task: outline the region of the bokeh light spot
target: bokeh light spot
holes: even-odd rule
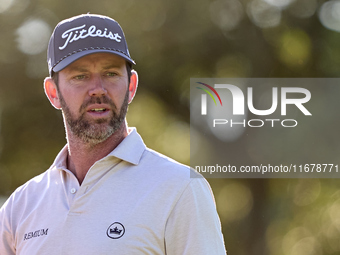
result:
[[[240,183],[235,182],[225,186],[220,191],[217,196],[217,204],[221,219],[227,221],[233,221],[243,219],[249,213],[252,208],[253,204],[253,198],[250,189],[246,186]]]
[[[281,9],[276,6],[271,5],[261,0],[254,0],[248,4],[248,15],[255,25],[262,28],[266,28],[275,27],[279,25],[281,21]]]
[[[295,1],[296,0],[266,0],[264,1],[273,6],[275,6],[281,8],[285,8],[291,4],[291,3]]]
[[[44,20],[32,18],[22,24],[16,31],[17,37],[18,49],[24,53],[29,55],[33,55],[38,54],[46,50],[48,44],[49,38],[52,32],[51,28]]]
[[[5,12],[13,5],[14,1],[15,0],[0,0],[0,13],[4,13]]]
[[[328,1],[324,3],[323,4],[320,9],[319,16],[320,22],[327,28],[335,31],[340,32],[340,1]]]
[[[243,8],[241,4],[238,0],[228,0],[226,1],[219,0],[212,2],[210,5],[210,16],[212,21],[219,27],[223,30],[225,31],[229,31],[235,29],[243,18],[244,14]]]
[[[284,32],[280,39],[280,46],[279,44],[280,50],[279,55],[282,62],[289,66],[294,67],[305,66],[307,63],[311,53],[311,42],[309,36],[303,31],[299,29],[292,29]]]
[[[318,197],[320,195],[321,189],[320,181],[317,179],[301,179],[297,185],[296,185],[294,193],[294,203],[299,206],[305,206],[310,204],[314,202]]]

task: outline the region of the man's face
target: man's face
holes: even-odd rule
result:
[[[107,53],[99,53],[86,56],[78,60],[59,72],[59,86],[58,95],[65,122],[68,126],[70,131],[77,137],[88,144],[95,145],[104,141],[120,128],[124,122],[128,106],[129,98],[129,86],[125,60],[115,55]]]

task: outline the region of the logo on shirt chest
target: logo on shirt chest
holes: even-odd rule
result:
[[[32,238],[43,236],[48,234],[48,228],[46,229],[42,229],[30,232],[24,234],[24,240],[23,238],[24,242],[26,240],[28,240]]]
[[[107,230],[107,235],[109,238],[116,239],[120,238],[124,235],[125,231],[125,230],[124,226],[120,223],[119,222],[115,222],[111,224]]]

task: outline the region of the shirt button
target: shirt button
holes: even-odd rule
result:
[[[69,191],[73,194],[76,193],[76,189],[74,188],[73,188]]]

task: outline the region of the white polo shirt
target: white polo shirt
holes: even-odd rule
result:
[[[116,254],[124,255],[145,254],[157,254],[178,255],[182,254],[205,255],[215,255],[226,254],[219,220],[210,187],[204,178],[192,178],[189,167],[182,165],[146,147],[137,131],[133,129],[127,137],[108,155],[94,164],[90,169],[81,186],[73,174],[66,168],[67,146],[62,149],[49,170],[27,182],[15,191],[0,210],[0,255],[16,254],[27,255],[93,255]]]

